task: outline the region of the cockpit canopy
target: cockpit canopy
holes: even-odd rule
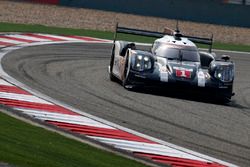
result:
[[[165,57],[166,58],[169,60],[189,61],[194,62],[200,62],[200,57],[199,53],[197,49],[193,47],[183,47],[173,46],[166,44],[162,44],[157,46],[155,44],[153,48],[152,49],[152,53],[157,56],[161,57]]]

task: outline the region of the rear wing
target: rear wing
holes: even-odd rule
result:
[[[213,36],[212,34],[211,38],[205,38],[189,36],[184,35],[180,34],[178,29],[169,34],[170,33],[164,33],[151,31],[135,29],[131,28],[121,27],[118,26],[118,22],[116,25],[116,29],[114,35],[114,44],[117,38],[117,35],[118,33],[129,34],[143,36],[158,38],[160,38],[166,35],[171,35],[175,37],[176,38],[184,37],[189,39],[191,41],[195,43],[203,44],[208,45],[209,45],[209,51],[211,54],[213,41]]]
[[[144,36],[151,37],[160,38],[164,36],[165,34],[158,32],[148,31],[144,30],[134,29],[130,28],[122,27],[117,26],[116,29],[115,37],[116,39],[116,34],[119,33],[130,34]]]
[[[209,50],[210,54],[212,51],[213,39],[213,35],[212,33],[211,38],[207,38],[195,37],[183,35],[182,37],[188,38],[189,40],[195,43],[208,45],[209,46]]]

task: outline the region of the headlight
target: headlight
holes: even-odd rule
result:
[[[152,61],[150,56],[144,55],[136,55],[133,57],[132,64],[132,68],[137,71],[139,71],[150,70],[152,67]]]
[[[205,77],[207,80],[211,78],[210,74],[207,72],[205,73]]]
[[[233,80],[234,74],[234,69],[232,65],[219,65],[221,66],[217,66],[216,71],[215,69],[214,77],[221,80],[221,81],[226,82],[231,82]]]

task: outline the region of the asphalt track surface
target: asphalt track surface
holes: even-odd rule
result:
[[[32,88],[83,111],[123,126],[183,147],[188,148],[201,153],[242,166],[250,166],[250,55],[245,54],[227,53],[235,61],[236,67],[234,90],[236,94],[233,98],[231,103],[227,104],[219,104],[209,98],[203,98],[199,95],[188,92],[174,93],[169,93],[166,91],[140,91],[138,92],[125,90],[119,83],[111,82],[108,77],[107,68],[109,63],[111,48],[111,44],[99,44],[73,43],[71,44],[58,44],[28,47],[14,51],[5,56],[2,61],[3,68],[8,74]]]

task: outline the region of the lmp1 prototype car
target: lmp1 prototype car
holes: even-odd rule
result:
[[[212,46],[212,38],[202,38],[182,35],[177,26],[177,30],[163,33],[120,27],[117,24],[109,68],[109,74],[111,81],[120,80],[123,86],[128,89],[136,87],[153,86],[165,85],[166,86],[173,85],[178,86],[185,85],[188,87],[204,88],[200,90],[213,90],[214,95],[229,101],[234,94],[233,92],[234,70],[234,64],[227,55],[223,55],[218,59],[215,54],[211,52]],[[150,51],[141,49],[139,50],[135,43],[131,42],[116,40],[117,33],[121,33],[139,35],[159,38],[154,41]],[[208,52],[200,51],[194,43],[206,44],[210,46]]]

